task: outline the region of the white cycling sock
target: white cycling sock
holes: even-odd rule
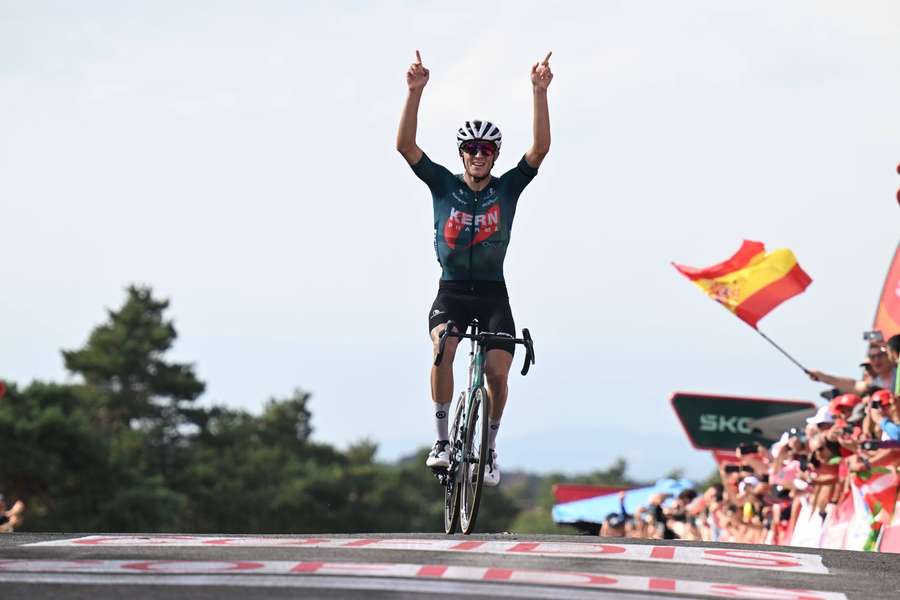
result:
[[[437,437],[438,441],[448,440],[449,436],[448,429],[448,414],[451,404],[450,402],[443,404],[434,401],[434,413]]]
[[[489,420],[489,433],[488,446],[490,450],[495,450],[496,444],[496,439],[500,425],[500,419],[495,420],[491,417]]]

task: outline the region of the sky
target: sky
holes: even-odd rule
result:
[[[525,379],[514,369],[498,444],[502,467],[575,473],[606,467],[621,455],[633,476],[651,480],[676,467],[699,479],[713,470],[709,455],[691,448],[667,401],[674,390],[816,401],[821,389],[744,324],[704,297],[669,265],[671,261],[700,266],[723,261],[747,238],[792,249],[814,284],[762,320],[760,328],[811,368],[855,376],[891,255],[898,243],[897,166],[900,158],[900,4],[894,0],[725,3],[718,0],[656,0],[543,3],[503,1],[468,6],[433,2],[0,2],[0,290],[0,377],[25,385],[34,380],[69,381],[59,350],[78,348],[134,282],[169,300],[179,338],[170,358],[191,363],[208,386],[201,402],[259,411],[267,399],[309,390],[316,439],[343,447],[365,438],[377,442],[382,460],[394,460],[433,440],[428,378],[431,350],[426,321],[440,273],[434,254],[430,194],[394,148],[407,70],[418,48],[431,75],[420,106],[418,142],[434,161],[460,172],[454,133],[464,119],[489,118],[504,130],[495,175],[513,167],[531,143],[530,66],[552,49],[551,151],[519,202],[505,273],[516,323],[534,333],[537,363]],[[463,354],[457,359],[457,381],[464,380]]]

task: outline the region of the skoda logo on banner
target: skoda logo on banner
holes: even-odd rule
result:
[[[728,416],[713,414],[700,414],[700,430],[706,432],[724,432],[748,434],[752,434],[750,423],[754,420],[748,417],[742,417]]]
[[[681,392],[676,392],[671,397],[671,404],[692,444],[696,449],[733,451],[740,444],[757,442],[769,445],[775,442],[780,432],[795,426],[802,426],[806,414],[815,409],[814,403],[775,399],[738,397]],[[781,414],[786,426],[776,434],[759,430],[755,425],[759,420],[776,417]]]

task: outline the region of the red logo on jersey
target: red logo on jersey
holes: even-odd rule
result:
[[[444,226],[444,237],[447,244],[451,249],[456,249],[456,242],[459,235],[462,231],[469,230],[474,227],[475,236],[470,246],[482,242],[498,231],[500,220],[499,204],[495,204],[484,214],[474,216],[468,213],[451,208],[451,213]]]

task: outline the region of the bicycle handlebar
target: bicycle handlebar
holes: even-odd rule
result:
[[[434,365],[439,366],[442,362],[446,341],[448,337],[467,338],[482,343],[492,340],[499,340],[516,344],[523,344],[526,348],[526,354],[525,359],[521,373],[523,376],[527,374],[531,365],[535,364],[535,357],[532,337],[528,329],[523,328],[523,338],[514,338],[507,335],[501,335],[491,332],[482,332],[475,334],[461,333],[456,331],[452,331],[454,324],[452,320],[447,322],[447,326],[440,336],[438,347],[438,352],[434,360]]]

